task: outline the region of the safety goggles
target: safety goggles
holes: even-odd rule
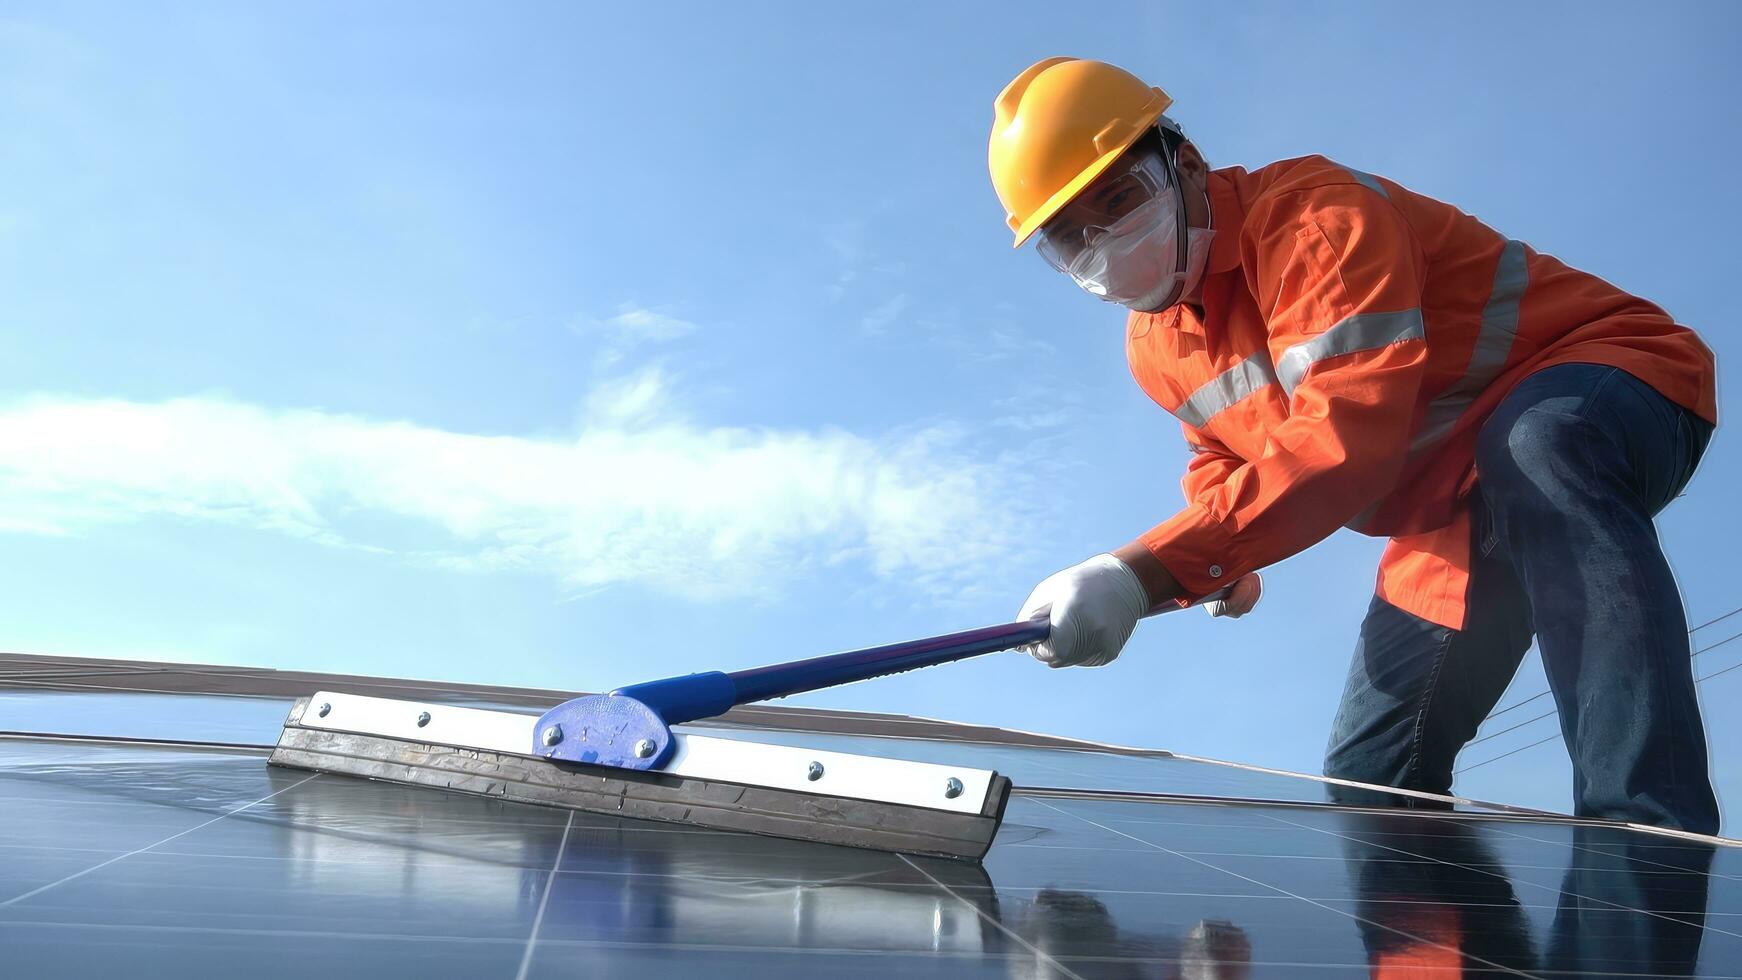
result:
[[[1118,160],[1043,226],[1037,234],[1037,252],[1057,270],[1068,273],[1079,257],[1118,223],[1161,195],[1172,192],[1174,177],[1170,163],[1160,151],[1148,150]]]

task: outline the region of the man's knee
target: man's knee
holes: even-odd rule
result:
[[[1539,504],[1553,508],[1556,500],[1577,483],[1581,472],[1589,473],[1588,465],[1581,469],[1591,450],[1594,433],[1587,421],[1575,415],[1540,408],[1530,408],[1515,415],[1500,415],[1489,421],[1479,432],[1475,452],[1477,470],[1489,504],[1499,511],[1515,510]]]

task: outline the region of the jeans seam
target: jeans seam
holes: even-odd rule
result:
[[[1445,631],[1445,636],[1440,645],[1431,668],[1417,709],[1412,741],[1412,752],[1404,767],[1404,788],[1412,788],[1410,784],[1417,772],[1420,763],[1425,732],[1425,720],[1436,693],[1440,676],[1456,632],[1442,627]]]
[[[1623,373],[1619,368],[1609,367],[1602,376],[1583,397],[1583,401],[1574,415],[1580,422],[1587,422],[1589,414],[1598,398],[1616,377]]]

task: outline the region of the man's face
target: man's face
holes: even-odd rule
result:
[[[1149,147],[1127,152],[1098,176],[1041,228],[1042,245],[1055,265],[1066,267],[1098,238],[1119,221],[1159,195],[1172,193],[1167,167],[1159,152]]]
[[[1170,172],[1153,144],[1127,151],[1042,227],[1042,238],[1066,265],[1108,227],[1127,215],[1157,194],[1171,191]],[[1205,192],[1208,168],[1197,148],[1187,141],[1177,151],[1173,171],[1182,186],[1187,225],[1197,228],[1209,228],[1211,220]]]
[[[1166,278],[1185,273],[1188,228],[1207,229],[1212,218],[1207,200],[1207,166],[1190,143],[1182,143],[1171,161],[1153,140],[1123,154],[1041,228],[1036,247],[1046,261],[1093,295],[1144,312],[1181,300],[1197,302],[1202,272],[1187,279],[1188,294],[1162,293]],[[1188,239],[1201,248],[1203,241],[1195,234]]]

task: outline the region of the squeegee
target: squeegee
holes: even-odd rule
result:
[[[674,731],[673,726],[718,716],[733,707],[974,657],[1044,640],[1050,632],[1047,620],[1036,619],[733,672],[704,672],[651,681],[566,701],[540,715],[323,692],[296,700],[269,761],[281,766],[352,775],[617,816],[907,853],[978,861],[989,848],[1011,793],[1011,780],[991,770],[884,758]]]

